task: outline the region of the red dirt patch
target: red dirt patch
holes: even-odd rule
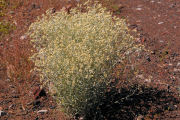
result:
[[[40,86],[40,82],[36,73],[30,73],[30,71],[34,65],[28,58],[32,54],[31,51],[32,47],[29,43],[29,39],[25,35],[29,25],[39,16],[49,8],[55,8],[52,10],[56,11],[69,4],[75,5],[74,2],[68,3],[63,0],[25,0],[14,0],[13,3],[18,3],[14,9],[9,9],[6,16],[2,17],[1,19],[5,19],[15,24],[16,28],[10,35],[6,36],[0,44],[0,107],[8,114],[0,117],[0,119],[7,120],[15,119],[18,120],[30,119],[35,120],[41,119],[50,120],[52,119],[57,120],[62,120],[66,119],[64,115],[57,110],[57,106],[54,99],[49,95],[46,89],[43,90],[47,93],[44,95],[40,95],[41,89],[37,87]],[[140,70],[133,79],[144,82],[153,88],[157,88],[160,90],[169,90],[172,96],[178,97],[177,88],[179,87],[180,75],[180,40],[180,1],[176,0],[168,0],[164,1],[156,0],[135,0],[137,1],[127,0],[121,1],[120,0],[114,2],[120,9],[115,9],[114,14],[120,17],[126,18],[129,24],[129,28],[138,31],[137,42],[143,44],[147,49],[151,50],[151,53],[142,53],[141,58],[135,60],[136,65],[138,65],[138,69]],[[152,105],[149,110],[144,119],[151,119],[176,120],[180,119],[180,105],[175,103],[171,98],[169,104],[177,107],[171,111],[167,110],[157,114],[153,113],[158,109],[163,109],[157,104],[147,104]],[[127,80],[128,66],[124,71],[124,75],[123,80]],[[48,112],[43,114],[36,112],[40,110],[48,110]],[[150,96],[158,96],[159,92],[155,92]],[[113,96],[108,94],[106,97],[117,99]],[[119,117],[119,119],[126,119],[126,117],[124,118]],[[160,101],[164,99],[159,97]],[[106,103],[111,102],[107,100]],[[164,93],[168,96],[167,92]],[[104,111],[105,114],[108,111]],[[122,113],[126,115],[123,111]]]

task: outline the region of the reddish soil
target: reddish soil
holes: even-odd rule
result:
[[[136,42],[144,45],[146,49],[150,50],[150,52],[143,52],[140,57],[135,60],[133,64],[137,65],[138,72],[131,78],[136,81],[145,84],[149,88],[139,88],[144,92],[136,91],[136,94],[130,97],[133,101],[129,100],[123,101],[121,105],[118,105],[124,109],[118,110],[112,106],[119,106],[115,104],[114,105],[115,100],[121,99],[120,94],[107,93],[106,99],[100,107],[102,109],[102,113],[106,116],[106,119],[131,120],[141,118],[147,120],[155,119],[158,120],[180,120],[180,105],[178,101],[179,98],[178,91],[180,79],[180,6],[180,0],[122,0],[117,0],[114,4],[119,6],[119,9],[113,12],[119,17],[126,18],[130,29],[137,31],[136,38],[137,36]],[[13,31],[2,40],[0,44],[0,110],[5,111],[7,115],[0,116],[0,119],[5,120],[63,120],[67,119],[57,108],[55,101],[48,93],[47,88],[39,89],[40,83],[37,73],[30,72],[34,65],[28,58],[32,54],[31,51],[32,47],[29,42],[29,38],[24,35],[27,30],[29,25],[36,19],[36,17],[44,13],[48,8],[52,8],[56,11],[60,9],[64,6],[70,5],[74,6],[76,2],[64,2],[65,0],[19,0],[15,0],[12,2],[18,2],[18,6],[13,10],[9,9],[6,16],[0,18],[10,21],[16,25],[16,30]],[[125,74],[120,79],[127,80],[128,67],[124,70]],[[42,113],[36,113],[40,110],[48,110],[48,112]],[[131,91],[123,90],[127,93],[131,94]],[[116,72],[120,71],[122,69],[117,69]],[[113,108],[105,107],[109,105]],[[108,114],[114,115],[113,117]]]

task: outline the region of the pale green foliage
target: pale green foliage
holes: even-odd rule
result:
[[[48,10],[45,15],[44,15],[35,22],[31,24],[30,28],[28,33],[32,39],[34,46],[38,51],[37,53],[33,55],[31,59],[35,62],[36,68],[38,70],[41,72],[41,79],[46,83],[52,82],[53,86],[57,93],[56,99],[58,100],[60,104],[68,114],[75,114],[81,112],[86,109],[86,107],[90,106],[98,101],[98,97],[104,94],[105,90],[108,85],[109,79],[112,72],[113,67],[116,63],[125,53],[129,53],[133,46],[133,38],[128,34],[128,29],[124,20],[122,20],[116,17],[112,17],[111,13],[106,11],[100,4],[95,4],[91,6],[87,5],[86,12],[82,13],[80,10],[81,6],[80,4],[77,8],[72,8],[70,14],[62,10],[53,14]]]

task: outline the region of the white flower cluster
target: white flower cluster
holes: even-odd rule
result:
[[[32,40],[34,47],[39,51],[33,55],[31,59],[35,62],[36,67],[41,73],[41,80],[44,80],[52,82],[57,91],[57,98],[60,102],[60,106],[64,106],[66,112],[73,114],[78,112],[82,112],[87,102],[93,98],[95,98],[94,95],[99,94],[103,94],[105,88],[108,84],[108,79],[110,76],[114,65],[119,58],[128,50],[133,47],[133,37],[127,34],[128,30],[125,21],[120,19],[116,17],[112,17],[111,13],[106,11],[100,4],[96,4],[89,6],[85,3],[87,11],[85,12],[80,12],[81,5],[79,5],[75,8],[71,9],[69,15],[66,11],[62,10],[53,14],[48,10],[45,15],[40,18],[29,27],[29,34]],[[101,86],[101,88],[97,88]]]

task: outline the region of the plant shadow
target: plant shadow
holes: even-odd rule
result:
[[[113,88],[108,92],[106,92],[105,96],[99,100],[99,102],[95,104],[90,108],[86,108],[85,116],[85,120],[134,120],[137,116],[141,115],[143,116],[150,115],[150,119],[154,119],[153,117],[154,115],[163,114],[164,111],[172,111],[178,108],[175,107],[179,102],[178,98],[174,97],[172,93],[168,91],[164,90],[159,90],[155,88],[145,87],[147,86],[132,85],[134,86],[129,86],[128,88],[124,88],[116,89],[118,88]]]

